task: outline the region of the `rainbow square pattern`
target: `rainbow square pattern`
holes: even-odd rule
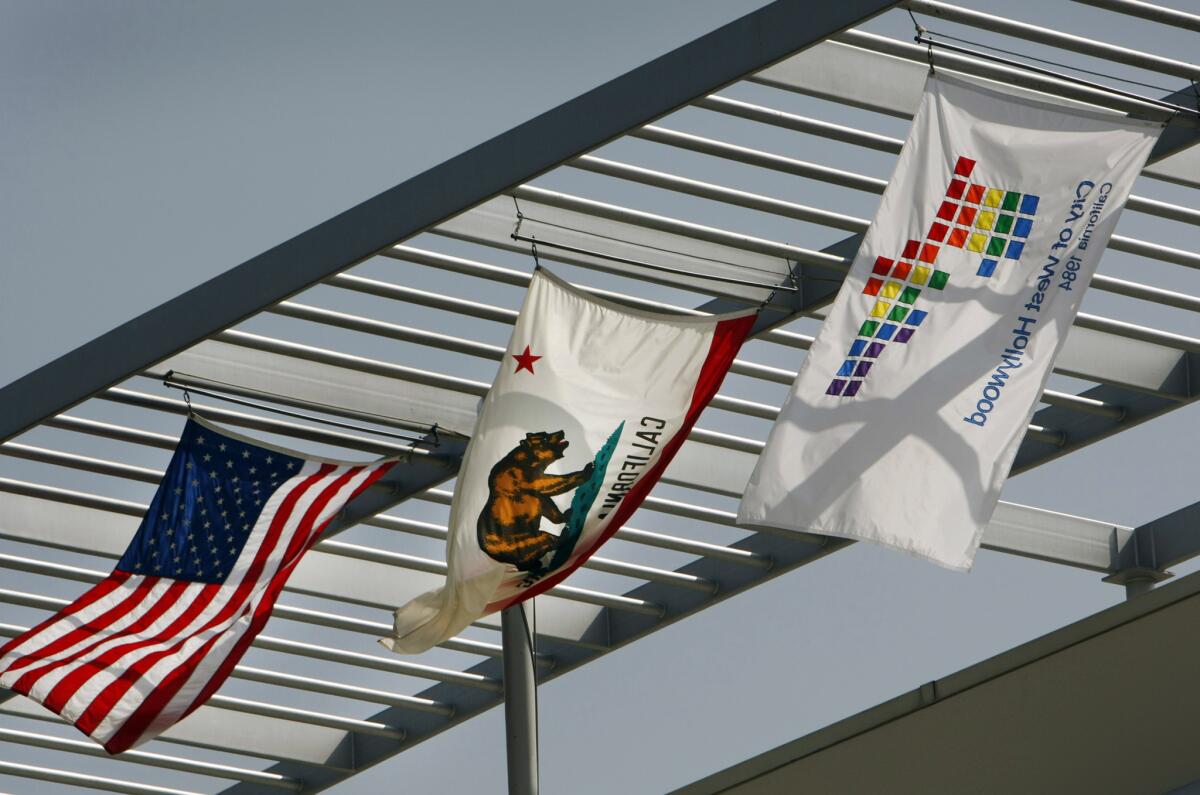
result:
[[[874,299],[843,362],[839,366],[825,394],[852,398],[861,391],[866,377],[888,345],[908,344],[930,312],[918,305],[935,298],[949,284],[950,272],[937,267],[938,254],[946,247],[963,250],[980,256],[974,276],[989,279],[1004,268],[1006,260],[1019,260],[1032,229],[1039,203],[1038,196],[972,182],[976,161],[960,156],[955,163],[945,195],[940,201],[924,240],[907,240],[897,258],[878,257],[862,292]],[[960,274],[959,279],[968,279],[970,274]]]

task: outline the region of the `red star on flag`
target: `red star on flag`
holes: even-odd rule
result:
[[[533,363],[544,357],[537,355],[531,355],[530,346],[526,345],[523,353],[512,356],[517,362],[517,366],[514,373],[519,373],[522,369],[527,370],[534,375]]]

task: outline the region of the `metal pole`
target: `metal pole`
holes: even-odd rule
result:
[[[504,704],[509,795],[538,795],[538,723],[533,641],[535,630],[533,600],[528,600],[502,610]]]

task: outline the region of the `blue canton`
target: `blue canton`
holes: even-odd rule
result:
[[[301,470],[304,460],[224,435],[189,419],[165,475],[137,532],[117,566],[118,571],[196,582],[217,584],[225,581],[271,495],[285,482]]]

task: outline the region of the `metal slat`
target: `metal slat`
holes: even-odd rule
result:
[[[882,193],[888,181],[857,173],[829,167],[700,136],[651,125],[633,132],[629,136],[681,149],[842,187],[877,194]],[[1185,207],[1130,194],[1124,207],[1128,210],[1193,225],[1200,225],[1200,210]],[[731,114],[756,121],[778,125],[779,120],[788,118],[803,119],[783,112],[713,96],[708,99],[717,101],[701,107],[726,112],[743,106],[752,110],[745,113],[735,112]],[[889,139],[889,148],[898,152],[902,145],[900,139]],[[853,138],[849,142],[861,145],[874,140]],[[851,130],[864,136],[873,135],[857,130]],[[835,140],[843,140],[848,136],[842,135]]]
[[[723,203],[854,232],[865,232],[870,224],[868,220],[840,214],[828,213],[770,197],[734,190],[718,185],[691,180],[674,175],[587,156],[576,160],[571,165],[586,170],[675,192],[684,193]],[[1111,249],[1187,267],[1200,268],[1200,254],[1113,234],[1108,245]],[[1111,289],[1124,295],[1154,300],[1166,299],[1169,304],[1183,308],[1200,308],[1200,298],[1175,293],[1096,275],[1091,279],[1090,286],[1103,290]]]
[[[123,762],[179,771],[199,775],[247,782],[290,791],[301,791],[303,783],[293,778],[272,773],[136,750],[128,750],[115,757]],[[17,744],[107,759],[112,758],[97,744],[84,740],[66,739],[24,731],[0,728],[0,741]]]
[[[765,196],[732,189],[726,187],[590,156],[586,156],[572,161],[571,165],[580,169],[616,178],[686,194],[796,220],[800,220],[853,232],[865,232],[870,223],[867,219],[829,212]],[[1119,235],[1112,235],[1109,244],[1110,249],[1191,268],[1200,268],[1200,254],[1173,248]]]
[[[267,310],[271,313],[296,319],[440,349],[497,362],[503,359],[505,347],[434,332],[430,332],[374,319],[295,302],[289,300]],[[731,373],[782,384],[790,384],[795,374],[783,369],[758,364],[741,359],[735,359],[730,368]],[[718,394],[710,405],[735,400]]]
[[[66,784],[89,789],[121,793],[129,795],[203,795],[199,792],[141,784],[102,777],[90,774],[87,775],[5,761],[0,761],[0,774],[15,776],[52,783]]]
[[[908,120],[918,107],[927,70],[927,48],[860,31],[849,31],[752,76],[754,82]],[[1119,100],[1113,95],[1046,78],[1040,78],[1025,71],[996,66],[943,51],[937,56],[939,67],[1057,96],[1061,100],[1109,107],[1126,112],[1158,114],[1153,118],[1162,117],[1163,111],[1152,105]],[[1152,152],[1143,176],[1200,189],[1200,150],[1191,147],[1197,142],[1197,129],[1185,120],[1169,124]],[[1186,89],[1162,98],[1173,103],[1190,103],[1190,93]],[[875,147],[885,145],[887,139],[881,136]],[[763,115],[759,120],[770,123],[770,117]],[[732,113],[740,109],[725,107]],[[794,122],[784,118],[780,123]]]
[[[1059,31],[1051,30],[1003,16],[983,13],[933,0],[907,0],[905,6],[912,12],[925,14],[960,24],[1098,58],[1105,61],[1120,63],[1185,79],[1191,82],[1200,82],[1200,66],[1118,46]]]
[[[530,185],[520,185],[512,191],[512,195],[523,201],[540,203],[550,207],[585,214],[615,222],[694,239],[751,253],[792,261],[827,267],[844,269],[848,264],[844,258],[814,250],[632,209],[617,205],[579,197]],[[431,231],[441,234],[444,228],[440,226]]]
[[[935,62],[939,67],[1070,100],[1130,114],[1146,115],[1153,119],[1167,120],[1171,113],[1152,102],[1139,100],[1071,82],[944,51],[937,51],[935,55]],[[919,51],[922,64],[927,62],[927,49],[920,46],[859,30],[852,29],[835,36],[833,41],[911,61]]]
[[[381,253],[381,256],[519,287],[527,287],[531,276],[527,273],[399,244]],[[575,284],[574,286],[600,298],[640,309],[691,316],[704,316],[712,314],[701,310],[640,299],[635,299],[613,292]],[[403,301],[408,297],[403,288],[393,292],[400,285],[343,275],[327,281],[333,286],[366,292]],[[758,337],[765,341],[806,350],[813,338],[809,336],[785,331],[773,330]],[[517,311],[468,302],[484,312],[472,315],[512,325],[516,319]],[[546,258],[569,262],[571,258],[552,255]],[[433,307],[423,299],[414,299],[414,303]],[[462,300],[439,297],[433,300]],[[579,262],[586,268],[590,264]],[[372,282],[368,288],[364,282]]]
[[[1200,33],[1200,15],[1147,3],[1140,0],[1073,0],[1075,2],[1159,23]]]
[[[899,154],[903,145],[903,140],[842,125],[834,124],[714,94],[700,99],[693,103],[696,107],[755,122],[838,141],[893,154]],[[802,70],[796,59],[792,59],[756,76],[752,80],[788,90],[801,91],[801,85],[792,81],[791,75]],[[847,46],[825,43],[816,48],[822,57],[827,53],[854,49]],[[828,98],[838,101],[848,102],[846,98],[829,94]],[[872,106],[868,108],[888,114],[887,110]]]
[[[629,137],[636,138],[777,172],[814,180],[827,184],[881,195],[888,181],[839,169],[750,148],[654,125],[650,125],[630,133]]]
[[[306,769],[322,767],[342,771],[352,769],[351,734],[374,737],[380,742],[399,743],[405,736],[402,730],[378,721],[360,720],[224,696],[217,694],[192,714],[187,722],[177,724],[154,741],[228,752],[274,760],[287,759]],[[0,703],[0,714],[61,724],[61,718],[25,697],[16,697]]]
[[[640,184],[663,188],[672,192],[689,195],[756,210],[770,214],[852,232],[864,231],[869,222],[855,217],[726,187],[636,166],[587,154],[567,164],[580,170]]]

